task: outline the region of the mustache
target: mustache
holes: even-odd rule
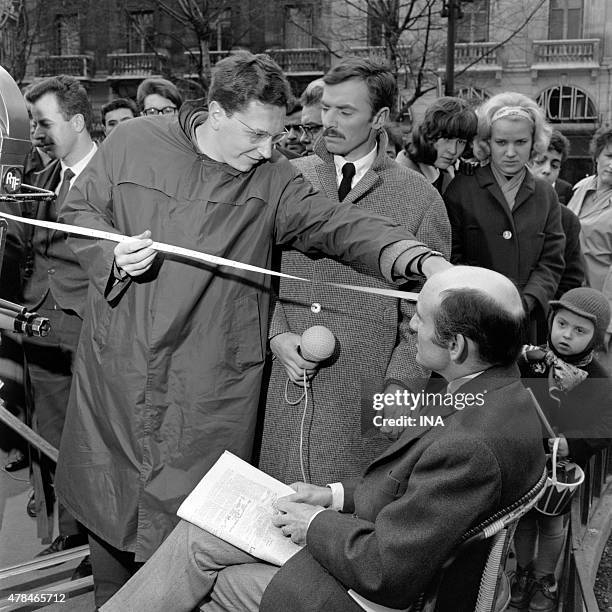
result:
[[[332,127],[327,127],[323,132],[323,136],[330,136],[345,139],[345,136],[334,128]]]

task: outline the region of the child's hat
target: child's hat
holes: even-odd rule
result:
[[[586,287],[578,287],[570,290],[564,293],[559,300],[550,301],[550,306],[553,311],[564,308],[578,315],[586,318],[593,322],[594,326],[594,340],[595,345],[599,344],[603,339],[610,322],[611,315],[610,310],[610,306],[607,299],[600,291]]]

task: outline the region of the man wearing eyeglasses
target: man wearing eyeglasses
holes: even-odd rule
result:
[[[182,104],[182,97],[176,86],[171,82],[165,79],[159,78],[150,78],[141,82],[137,90],[137,103],[142,110],[141,114],[144,116],[171,116],[177,113]]]
[[[300,101],[302,105],[301,120],[301,136],[300,141],[305,150],[304,155],[312,155],[315,142],[323,130],[321,115],[321,100],[323,93],[323,79],[318,79],[309,84],[301,96]]]
[[[204,100],[184,103],[175,120],[126,122],[100,148],[89,167],[76,182],[61,212],[63,222],[131,236],[118,244],[73,235],[68,242],[90,278],[86,318],[77,355],[69,411],[60,452],[56,485],[61,500],[88,527],[97,607],[101,606],[156,549],[177,522],[176,510],[184,498],[225,449],[248,460],[251,455],[267,339],[270,277],[246,270],[208,265],[157,253],[151,239],[270,269],[274,244],[288,245],[312,254],[323,253],[399,280],[414,273],[428,275],[451,265],[389,219],[335,204],[315,191],[273,146],[283,138],[284,115],[291,95],[288,81],[270,57],[241,52],[216,64],[206,105]]]

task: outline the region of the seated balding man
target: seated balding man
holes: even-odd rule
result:
[[[540,477],[544,464],[539,422],[515,364],[522,336],[524,313],[519,293],[509,279],[491,270],[468,267],[456,267],[432,276],[423,287],[411,325],[417,336],[417,361],[445,377],[456,408],[435,401],[421,409],[439,424],[408,426],[400,439],[368,466],[362,478],[329,488],[297,483],[295,494],[279,500],[275,524],[296,543],[307,545],[281,568],[266,564],[183,520],[150,560],[101,610],[105,611],[190,611],[206,596],[202,610],[325,611],[357,612],[361,609],[347,593],[348,588],[376,603],[397,608],[407,608],[433,580],[466,531],[523,496]],[[480,553],[472,551],[452,565],[442,586],[438,610],[473,610],[485,553],[484,546]]]

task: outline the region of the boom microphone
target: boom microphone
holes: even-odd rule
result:
[[[302,357],[308,361],[319,362],[328,359],[334,353],[336,341],[333,334],[326,326],[316,325],[305,330],[301,337],[299,350]]]

